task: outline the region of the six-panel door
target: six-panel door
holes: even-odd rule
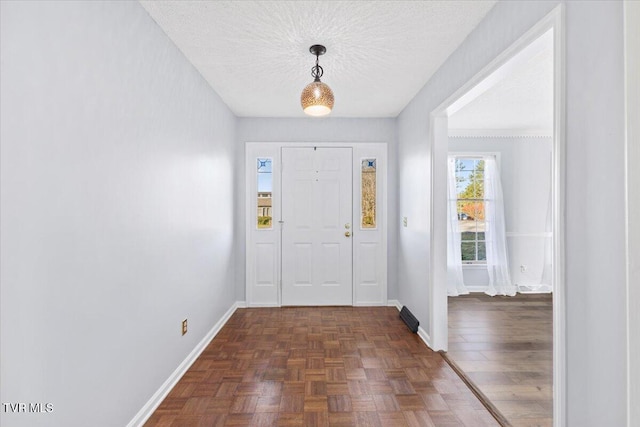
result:
[[[352,216],[352,148],[308,147],[282,147],[282,305],[352,305],[352,236],[353,231]]]

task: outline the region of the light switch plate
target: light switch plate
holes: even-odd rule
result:
[[[407,217],[403,217],[403,226],[406,227],[407,227],[408,222]]]

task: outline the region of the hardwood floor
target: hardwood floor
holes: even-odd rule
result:
[[[239,309],[191,367],[149,419],[145,426],[444,426],[498,426],[493,418],[439,354],[429,350],[416,334],[411,333],[400,319],[397,309],[390,307],[296,307],[278,308]]]
[[[519,294],[514,297],[490,297],[483,294],[471,294],[463,296],[449,298],[449,350],[447,354],[455,363],[513,426],[552,426],[553,397],[552,392],[552,294]]]

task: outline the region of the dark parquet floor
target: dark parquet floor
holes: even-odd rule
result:
[[[295,307],[238,309],[235,313],[148,420],[146,426],[387,426],[494,426],[498,424],[439,354],[428,349],[418,336],[410,332],[399,318],[397,309],[390,307]]]

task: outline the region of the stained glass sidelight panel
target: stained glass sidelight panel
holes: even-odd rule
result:
[[[376,207],[377,202],[376,195],[377,191],[376,172],[376,164],[377,160],[374,157],[369,159],[363,159],[361,165],[361,228],[366,229],[372,229],[376,228]]]

